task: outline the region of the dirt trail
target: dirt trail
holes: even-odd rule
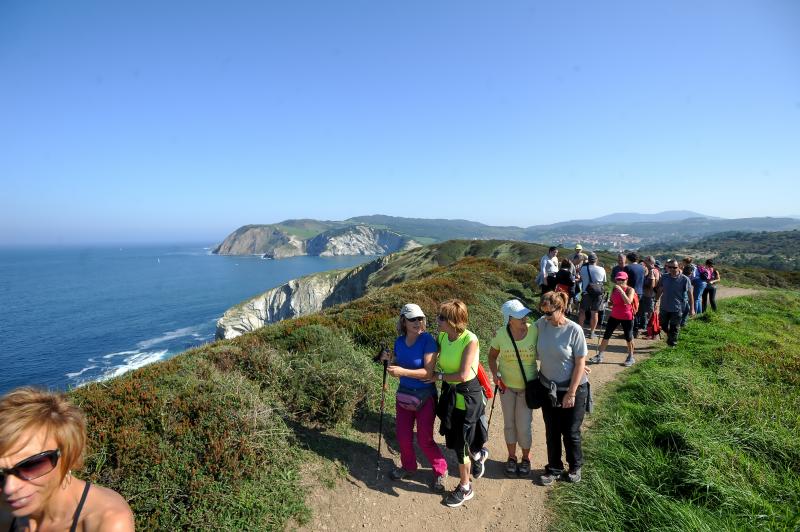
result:
[[[544,427],[540,410],[534,411],[532,459],[532,473],[527,479],[508,479],[503,473],[507,453],[502,433],[503,419],[499,399],[492,417],[488,447],[490,453],[484,477],[473,482],[475,497],[459,508],[451,509],[444,505],[442,496],[430,492],[428,486],[432,473],[420,451],[416,455],[421,458],[420,469],[410,478],[396,483],[387,476],[394,463],[399,464],[399,451],[394,447],[382,446],[381,475],[376,479],[376,455],[374,446],[354,448],[347,460],[348,475],[331,490],[321,487],[315,488],[307,500],[313,511],[312,520],[303,530],[349,530],[353,529],[435,531],[453,527],[455,518],[476,530],[545,530],[548,522],[545,501],[549,487],[538,486],[537,482],[546,461]],[[618,329],[607,350],[604,363],[592,366],[590,379],[595,397],[625,369],[622,365],[626,355],[625,344]],[[647,358],[663,342],[640,339],[636,340],[636,362]],[[448,490],[453,489],[459,480],[454,453],[445,449],[450,475],[446,484]],[[753,294],[758,291],[739,288],[719,287],[717,299]],[[443,444],[443,438],[438,435],[438,419],[435,428],[436,441]],[[594,354],[596,342],[590,340],[590,357]],[[588,415],[585,424],[592,421]]]

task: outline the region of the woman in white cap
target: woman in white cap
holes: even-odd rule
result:
[[[396,398],[396,434],[401,456],[401,466],[394,469],[390,474],[392,480],[401,480],[417,470],[417,461],[413,445],[413,431],[416,422],[418,445],[432,466],[433,474],[431,489],[436,492],[443,492],[445,488],[444,482],[447,476],[447,463],[440,449],[433,439],[433,430],[436,406],[436,387],[432,380],[438,346],[435,338],[426,332],[426,317],[418,305],[409,303],[402,307],[396,329],[400,335],[396,340],[394,346],[394,363],[387,368],[387,372],[400,380]]]
[[[525,396],[526,381],[533,381],[539,377],[536,362],[537,328],[528,324],[528,315],[531,311],[518,300],[514,299],[504,303],[501,310],[504,318],[504,327],[500,328],[491,342],[488,358],[494,382],[498,384],[504,420],[504,434],[508,452],[505,474],[511,476],[527,477],[531,471],[530,452],[532,441],[532,410],[527,407]],[[521,449],[521,461],[517,461],[517,443]]]
[[[628,355],[624,363],[625,367],[630,367],[635,362],[634,355],[633,322],[636,312],[633,308],[636,294],[633,288],[627,285],[628,275],[625,271],[619,271],[614,278],[615,284],[610,297],[612,307],[611,314],[608,320],[604,335],[596,356],[590,358],[590,363],[599,365],[603,360],[604,352],[615,329],[621,324],[627,344]]]

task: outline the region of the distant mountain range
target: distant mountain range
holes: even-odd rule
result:
[[[636,249],[649,244],[692,241],[716,233],[734,231],[747,232],[800,230],[800,219],[763,217],[732,219],[716,218],[689,211],[666,211],[657,214],[616,213],[594,219],[569,221],[523,228],[514,226],[492,226],[468,220],[406,218],[383,215],[359,216],[342,221],[288,220],[275,224],[244,226],[233,232],[213,252],[223,254],[260,254],[275,258],[308,253],[312,247],[329,250],[353,250],[357,253],[391,252],[411,246],[455,239],[502,239],[570,246],[580,243],[588,249]],[[354,242],[352,235],[360,235],[360,242]],[[335,237],[337,242],[328,242]]]

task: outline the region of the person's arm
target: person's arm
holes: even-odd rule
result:
[[[720,280],[720,276],[719,272],[715,267],[714,272],[712,278],[713,279],[709,282],[712,284],[715,284],[719,282]]]
[[[488,356],[489,367],[493,377],[493,380],[496,384],[498,380],[497,372],[498,374],[498,364],[497,362],[500,352],[497,348],[491,347]]]
[[[575,398],[578,386],[580,385],[585,373],[585,366],[586,358],[586,356],[574,357],[575,361],[569,388],[562,401],[562,408],[571,408],[575,406]]]
[[[615,284],[615,290],[619,290],[624,302],[628,305],[632,304],[633,300],[633,294],[630,293],[633,292],[633,288],[629,287],[625,290]]]
[[[688,295],[690,310],[690,315],[692,316],[696,315],[695,314],[694,293],[693,286],[691,281],[689,281],[688,286]]]
[[[433,369],[434,353],[427,353],[423,355],[424,367],[417,369],[410,369],[395,365],[388,366],[387,371],[390,375],[397,378],[402,377],[407,377],[422,380],[428,379],[432,375]],[[428,367],[430,363],[430,369]]]

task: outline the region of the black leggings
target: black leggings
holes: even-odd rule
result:
[[[713,311],[717,311],[716,300],[716,285],[708,283],[702,295],[702,311],[705,313],[709,302]]]
[[[617,325],[621,324],[626,341],[633,341],[633,320],[620,320],[613,317],[609,317],[603,337],[605,340],[609,340],[617,326]]]

